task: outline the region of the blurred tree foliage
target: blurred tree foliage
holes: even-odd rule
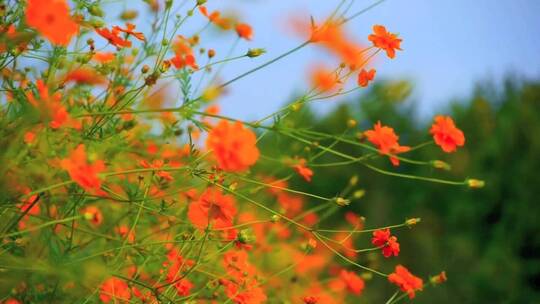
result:
[[[472,191],[465,187],[442,185],[381,175],[358,163],[329,167],[312,165],[316,173],[311,184],[296,178],[291,182],[294,188],[329,196],[339,195],[354,174],[359,177],[358,187],[366,190],[366,196],[341,209],[326,221],[341,220],[343,211],[352,210],[367,217],[366,227],[379,227],[387,223],[401,223],[405,218],[422,217],[422,222],[411,230],[405,228],[395,231],[402,245],[402,254],[397,258],[385,260],[379,256],[360,257],[361,262],[373,264],[388,272],[399,262],[425,278],[438,270],[446,270],[449,278],[446,284],[438,288],[428,288],[415,299],[415,303],[540,303],[540,82],[516,82],[507,80],[501,89],[491,85],[478,86],[469,100],[458,100],[442,113],[451,115],[466,135],[466,146],[453,154],[446,154],[434,145],[409,153],[407,157],[422,160],[441,159],[451,164],[452,170],[448,172],[438,170],[430,166],[416,166],[403,163],[394,169],[384,157],[369,162],[380,168],[417,175],[442,177],[459,181],[469,176],[486,180],[486,188]],[[340,105],[331,113],[319,118],[307,106],[282,120],[281,124],[305,127],[334,134],[341,132],[355,133],[370,128],[377,119],[393,127],[399,135],[401,144],[413,146],[420,143],[410,142],[409,138],[425,138],[425,142],[431,140],[428,131],[431,123],[414,119],[414,102],[410,102],[411,84],[405,81],[377,83],[356,100]],[[314,147],[309,147],[269,135],[262,138],[262,151],[275,151],[276,155],[283,155],[284,151],[308,158],[321,151]],[[367,151],[328,140],[320,142],[350,155],[358,156]],[[387,288],[390,295],[393,291],[386,282],[378,278],[367,283],[369,288]],[[320,164],[345,160],[325,153],[312,162]],[[369,248],[369,235],[355,241],[358,248]],[[386,299],[373,298],[367,288],[365,303],[382,302]],[[360,123],[354,130],[347,129],[347,121],[352,118]]]

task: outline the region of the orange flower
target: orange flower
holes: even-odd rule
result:
[[[317,304],[319,300],[319,298],[314,296],[307,296],[303,298],[303,300],[304,304]]]
[[[146,161],[147,160],[141,160],[140,165],[144,168],[149,168],[158,169],[164,166],[164,161],[162,160],[154,160],[151,164]],[[170,173],[166,171],[156,170],[155,174],[159,177],[163,178],[164,180],[171,181],[174,179]]]
[[[185,279],[182,279],[175,283],[174,286],[177,291],[177,294],[182,297],[184,297],[190,295],[190,290],[195,286],[189,280]]]
[[[188,40],[184,36],[179,35],[177,40],[173,46],[173,48],[175,51],[175,56],[170,60],[173,65],[178,69],[184,68],[184,67],[188,66],[195,70],[199,68],[197,64]]]
[[[66,109],[61,103],[61,94],[62,93],[58,92],[50,96],[48,88],[42,80],[37,80],[36,85],[39,97],[39,103],[38,101],[32,92],[27,92],[26,96],[29,102],[35,107],[41,110],[44,115],[49,121],[49,126],[54,129],[60,128],[62,126],[70,122],[74,127],[77,127],[77,123],[71,119]]]
[[[358,77],[358,85],[362,87],[367,87],[370,81],[371,81],[374,79],[376,72],[376,70],[375,69],[371,69],[368,71],[367,71],[364,69],[362,69],[359,74]]]
[[[369,130],[364,132],[364,134],[370,142],[374,144],[379,150],[381,154],[389,155],[390,157],[391,163],[395,166],[399,165],[399,159],[392,155],[409,151],[411,147],[405,146],[400,146],[398,142],[399,137],[395,133],[393,128],[386,126],[382,126],[379,120],[374,126],[373,130]]]
[[[395,56],[395,50],[401,50],[400,45],[402,39],[397,38],[397,35],[392,33],[388,32],[384,26],[380,25],[373,25],[373,32],[375,33],[369,35],[368,38],[373,44],[376,47],[385,50],[388,57],[393,59]]]
[[[56,45],[67,46],[72,38],[78,31],[78,25],[72,19],[69,14],[69,8],[65,0],[28,0],[26,11],[26,21],[28,25],[36,29],[52,43]]]
[[[41,209],[38,203],[39,199],[39,195],[35,194],[26,199],[18,206],[21,210],[22,213],[25,214],[18,224],[19,225],[19,229],[24,229],[26,226],[29,219],[31,215],[34,216],[39,215]],[[30,193],[30,189],[25,189],[24,193]]]
[[[211,129],[206,140],[206,145],[207,149],[212,150],[220,168],[225,171],[236,172],[244,171],[254,164],[255,164],[259,156],[259,151],[256,145],[256,137],[254,132],[244,128],[241,122],[231,123],[225,120],[221,120],[218,124]]]
[[[127,302],[131,299],[131,295],[130,290],[128,284],[124,281],[116,277],[112,277],[107,280],[101,285],[99,299],[104,303],[110,303],[112,300],[112,303],[123,302]]]
[[[139,32],[135,32],[134,30],[136,27],[134,24],[130,23],[126,23],[126,27],[125,29],[118,26],[114,26],[113,29],[114,30],[120,31],[125,33],[129,36],[130,35],[134,36],[135,38],[141,41],[145,41],[145,37],[143,33]]]
[[[163,266],[168,268],[167,271],[166,278],[167,282],[171,283],[174,282],[181,277],[181,272],[186,270],[190,268],[194,265],[194,261],[189,259],[185,259],[175,247],[169,250],[167,257],[167,261],[163,262]]]
[[[454,122],[451,117],[447,116],[437,115],[434,119],[435,121],[430,130],[430,132],[433,136],[435,143],[441,147],[444,152],[450,153],[456,151],[457,146],[463,146],[465,142],[465,138],[463,132],[455,126]]]
[[[210,22],[216,25],[225,30],[231,29],[232,23],[231,19],[227,18],[221,18],[221,15],[219,11],[213,11],[213,12],[209,14],[207,8],[204,6],[199,6],[199,10],[201,14],[208,18]]]
[[[121,226],[115,228],[115,230],[122,238],[126,238],[129,243],[133,243],[135,240],[135,233],[129,227],[125,225],[121,225]]]
[[[103,64],[108,63],[114,60],[115,58],[115,53],[111,52],[97,52],[93,55],[92,59],[98,62]]]
[[[188,213],[188,217],[194,226],[204,229],[210,224],[212,224],[216,227],[222,228],[232,225],[233,219],[237,212],[235,205],[235,201],[233,197],[228,195],[224,195],[218,188],[207,188],[197,201],[194,202],[189,205]]]
[[[76,149],[71,152],[69,158],[61,160],[61,167],[68,172],[71,178],[85,190],[97,193],[103,193],[100,189],[101,185],[101,179],[98,175],[105,170],[105,166],[102,160],[95,161],[92,165],[88,164],[84,145],[80,144]]]
[[[389,229],[381,229],[373,232],[372,244],[378,247],[382,247],[383,256],[387,258],[393,255],[397,257],[400,251],[400,246],[397,241],[397,237],[391,235]]]
[[[253,31],[251,26],[247,24],[243,23],[240,23],[236,25],[236,31],[239,37],[247,40],[251,40],[253,36]]]
[[[339,83],[338,75],[334,72],[322,67],[317,67],[314,71],[311,76],[312,87],[316,88],[322,92],[328,92],[334,90]]]
[[[364,55],[364,50],[361,46],[354,42],[346,36],[340,23],[328,21],[321,26],[313,25],[311,27],[311,35],[309,41],[311,42],[320,44],[339,57],[341,61],[347,64],[351,70],[354,70],[362,67],[366,62]]]
[[[96,31],[99,35],[108,40],[109,43],[117,47],[117,48],[128,47],[128,49],[132,45],[131,41],[127,40],[128,39],[123,39],[119,36],[120,32],[119,28],[117,27],[113,27],[111,31],[107,28],[102,28],[96,29]]]
[[[209,14],[207,8],[204,6],[199,6],[199,10],[203,16],[207,17],[208,18],[210,22],[215,22],[219,19],[220,15],[221,14],[217,11],[213,11],[213,12]]]
[[[297,164],[293,166],[294,170],[300,175],[307,181],[310,182],[313,175],[313,171],[306,166],[306,160],[302,158],[301,160],[300,158]]]
[[[68,73],[65,77],[64,82],[68,82],[72,81],[78,84],[97,85],[102,85],[107,83],[107,79],[103,76],[95,71],[94,69],[83,67],[74,70]]]
[[[28,144],[32,144],[35,140],[36,138],[36,134],[34,132],[30,131],[29,131],[24,134],[24,142]]]
[[[410,299],[415,298],[415,291],[422,290],[423,286],[423,281],[409,272],[408,269],[401,265],[397,265],[394,273],[392,273],[388,276],[388,280],[392,283],[396,284],[401,290],[407,293]]]
[[[87,218],[88,218],[93,225],[98,226],[103,222],[103,216],[101,212],[98,207],[92,206],[88,206],[82,210],[82,214]]]
[[[341,270],[340,275],[340,279],[344,282],[346,287],[348,291],[355,295],[360,295],[363,290],[365,286],[364,280],[357,275],[353,272],[348,271],[344,270]]]

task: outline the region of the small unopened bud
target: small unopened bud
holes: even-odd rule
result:
[[[442,271],[440,274],[430,277],[430,282],[433,284],[441,284],[447,281],[446,271]]]
[[[437,169],[440,169],[448,171],[451,170],[451,166],[447,163],[439,160],[435,160],[431,162],[432,166]]]
[[[192,10],[188,10],[187,12],[187,16],[191,17],[192,15],[193,17],[194,11]]]
[[[211,85],[204,90],[201,96],[201,98],[205,101],[212,101],[216,99],[220,96],[222,95],[222,90],[219,86]]]
[[[170,9],[172,7],[173,1],[174,0],[165,0],[165,7],[166,9]]]
[[[121,19],[126,21],[134,19],[138,16],[138,12],[135,10],[126,10],[122,12],[120,16]]]
[[[163,61],[162,65],[160,67],[159,71],[162,73],[164,73],[168,71],[171,65],[170,61]]]
[[[147,65],[145,65],[141,68],[141,72],[144,74],[147,73],[150,69],[151,68]]]
[[[353,197],[356,199],[358,199],[362,198],[365,194],[365,190],[361,189],[358,190],[357,190],[353,193]]]
[[[104,16],[104,12],[103,11],[100,7],[99,5],[90,5],[92,6],[88,7],[88,11],[91,15],[99,17],[103,17]]]
[[[266,50],[262,48],[256,48],[254,49],[249,49],[246,55],[251,58],[257,57],[267,52],[266,51]]]
[[[297,111],[301,109],[302,105],[301,103],[293,103],[295,104],[291,104],[291,106],[290,106],[293,111]]]
[[[469,187],[470,188],[478,189],[479,188],[483,188],[485,186],[485,182],[483,180],[473,179],[467,179],[467,184]]]
[[[100,28],[104,26],[105,24],[105,22],[104,21],[100,19],[92,18],[89,22],[92,26],[96,28]]]
[[[373,274],[369,272],[363,272],[361,275],[362,279],[367,280],[371,280],[373,278]]]
[[[349,182],[349,183],[351,186],[355,186],[358,182],[359,179],[357,175],[353,175],[355,176],[352,176]]]
[[[340,206],[346,206],[350,204],[350,200],[339,197],[335,198],[335,203]]]
[[[276,223],[279,222],[280,218],[280,216],[278,215],[272,215],[271,220],[272,223]]]
[[[407,219],[405,223],[408,227],[411,227],[415,225],[421,221],[421,218],[410,218],[412,219]]]
[[[240,243],[245,244],[253,243],[255,241],[255,237],[252,232],[248,229],[244,229],[239,232],[237,239]]]
[[[207,53],[208,58],[212,58],[214,57],[216,53],[214,49],[209,49]]]
[[[169,44],[169,40],[167,39],[162,39],[161,43],[163,47],[164,46],[167,46]]]
[[[353,128],[357,126],[357,121],[353,119],[349,119],[347,122],[347,127],[349,128]]]
[[[197,0],[197,5],[199,6],[200,5],[204,5],[207,1],[208,0]]]
[[[229,189],[232,191],[235,191],[237,189],[238,183],[236,182],[234,182],[229,185]]]
[[[365,138],[365,136],[363,132],[357,132],[355,135],[357,136],[355,137],[361,141],[363,141]]]

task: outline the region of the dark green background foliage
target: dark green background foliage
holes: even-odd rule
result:
[[[360,257],[358,261],[378,267],[389,273],[397,262],[405,265],[415,273],[425,278],[446,269],[449,281],[439,288],[428,288],[415,299],[415,303],[540,303],[540,83],[507,81],[502,86],[484,85],[478,87],[468,100],[456,100],[449,109],[439,109],[442,114],[450,114],[466,136],[466,145],[453,154],[444,154],[435,144],[411,153],[406,157],[422,160],[441,159],[451,164],[453,170],[446,172],[427,166],[415,166],[404,163],[394,169],[384,157],[369,162],[377,167],[415,175],[432,176],[456,180],[472,177],[486,180],[485,189],[471,190],[466,187],[442,185],[381,175],[360,164],[326,167],[313,167],[315,175],[311,184],[298,179],[293,181],[294,188],[331,197],[340,193],[347,185],[351,176],[358,175],[360,187],[366,190],[366,196],[339,211],[353,210],[367,218],[366,227],[377,227],[401,222],[406,218],[421,217],[423,221],[412,230],[404,228],[394,231],[401,244],[402,252],[398,258],[382,260],[369,255]],[[401,144],[414,146],[430,139],[428,132],[431,122],[414,118],[415,108],[410,96],[411,84],[404,82],[383,82],[372,86],[368,92],[349,102],[341,105],[332,113],[319,117],[306,107],[283,120],[283,124],[307,127],[332,134],[365,130],[378,120],[394,128],[399,135]],[[270,135],[262,141],[262,151],[276,150],[276,155],[283,155],[288,148],[291,155],[313,156],[315,148],[307,153],[304,146]],[[376,278],[367,283],[365,303],[382,303],[386,300],[375,294],[393,294],[393,289],[383,280]],[[333,147],[354,157],[367,151],[349,145],[339,144]],[[326,153],[314,163],[334,162],[344,160]],[[346,131],[346,120],[355,118],[359,123],[359,129]],[[356,241],[356,248],[369,248],[369,236],[364,236]],[[326,220],[328,224],[342,218],[339,212]],[[317,201],[309,201],[306,206],[313,206]],[[332,141],[322,142],[328,146]]]

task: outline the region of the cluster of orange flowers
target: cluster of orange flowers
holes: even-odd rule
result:
[[[229,83],[213,84],[199,97],[190,96],[192,76],[211,72],[211,64],[229,62],[231,57],[214,63],[215,50],[202,48],[200,35],[184,36],[175,31],[157,44],[151,36],[137,31],[134,23],[126,22],[124,26],[110,26],[92,22],[88,15],[100,15],[95,6],[79,0],[76,14],[71,14],[67,0],[22,0],[24,20],[20,25],[0,28],[2,38],[32,33],[14,49],[0,43],[0,54],[18,55],[26,50],[34,36],[46,38],[55,52],[70,46],[75,36],[91,35],[82,48],[53,58],[54,66],[33,79],[15,66],[1,73],[14,76],[6,90],[6,99],[23,117],[21,140],[12,140],[23,151],[7,172],[10,190],[17,193],[14,219],[4,232],[2,240],[23,247],[26,242],[12,242],[22,235],[42,241],[41,231],[48,231],[47,239],[72,263],[80,262],[89,276],[96,275],[87,269],[101,264],[104,273],[83,282],[75,282],[77,275],[70,275],[67,284],[55,283],[62,292],[78,287],[86,292],[91,282],[95,282],[94,297],[103,303],[154,303],[199,300],[203,303],[259,304],[272,301],[272,295],[286,289],[287,301],[310,304],[344,303],[363,294],[368,284],[369,272],[381,275],[411,298],[426,286],[422,280],[400,264],[388,275],[358,263],[361,252],[372,251],[387,259],[399,256],[402,249],[393,228],[416,225],[417,219],[389,228],[364,230],[364,219],[352,211],[343,212],[343,222],[336,223],[343,229],[319,229],[319,224],[330,215],[319,211],[349,206],[350,200],[343,197],[328,198],[292,189],[290,179],[298,178],[305,185],[318,177],[312,155],[299,153],[280,161],[287,174],[260,172],[266,160],[277,161],[260,151],[262,135],[254,132],[263,122],[249,123],[222,116],[213,101]],[[402,39],[377,24],[368,38],[372,45],[366,48],[353,41],[344,32],[343,19],[310,25],[308,44],[320,45],[337,57],[341,64],[334,70],[320,67],[311,74],[315,95],[306,95],[306,101],[320,93],[333,91],[354,74],[358,87],[366,87],[375,79],[376,69],[366,67],[376,54],[383,51],[392,59],[401,48]],[[397,166],[411,147],[401,145],[394,129],[379,122],[360,136],[374,146],[354,141],[367,150],[389,158],[392,165]],[[203,1],[198,1],[184,18],[191,17],[198,7],[206,23],[200,33],[211,23],[223,30],[236,32],[235,39],[253,40],[253,29],[249,25],[206,8]],[[449,116],[436,116],[429,132],[444,152],[454,152],[465,143],[465,136]],[[179,81],[184,98],[182,106],[165,107],[168,97],[163,88],[153,89],[172,77]],[[287,135],[324,152],[346,155],[297,132],[291,133],[277,123],[264,130]],[[370,249],[356,249],[358,232],[372,232]],[[162,9],[171,11],[172,1],[147,1],[156,14]],[[157,115],[163,124],[162,134],[156,136],[155,124],[138,115]],[[2,303],[22,303],[23,293],[29,290],[25,282],[21,292],[14,288],[15,296]],[[195,54],[206,54],[210,63],[200,68]],[[280,280],[280,276],[290,271],[299,285]],[[444,272],[429,281],[435,285],[447,280]],[[309,208],[308,199],[324,200],[319,206]],[[467,180],[469,187],[481,187],[481,180]],[[252,49],[244,57],[255,57],[263,53]],[[128,12],[122,15],[128,22],[136,13]],[[147,51],[153,59],[136,57]],[[243,77],[267,65],[263,65],[238,77]],[[177,27],[185,21],[179,14]],[[45,289],[48,283],[43,282],[38,289]]]
[[[368,36],[368,40],[372,42],[372,47],[365,48],[353,41],[345,35],[341,22],[332,21],[328,21],[320,26],[312,24],[311,29],[311,35],[308,41],[314,43],[321,45],[339,58],[343,65],[349,67],[350,72],[341,77],[338,72],[322,67],[318,67],[312,74],[312,84],[321,91],[326,92],[334,90],[338,85],[343,84],[352,72],[359,70],[357,78],[357,84],[361,87],[367,87],[370,82],[374,80],[376,70],[372,68],[368,70],[366,67],[379,50],[384,50],[389,58],[394,59],[396,50],[401,50],[400,46],[402,39],[398,38],[396,34],[388,32],[384,26],[376,24],[373,28],[373,34]],[[368,56],[369,51],[375,47],[376,51]]]

